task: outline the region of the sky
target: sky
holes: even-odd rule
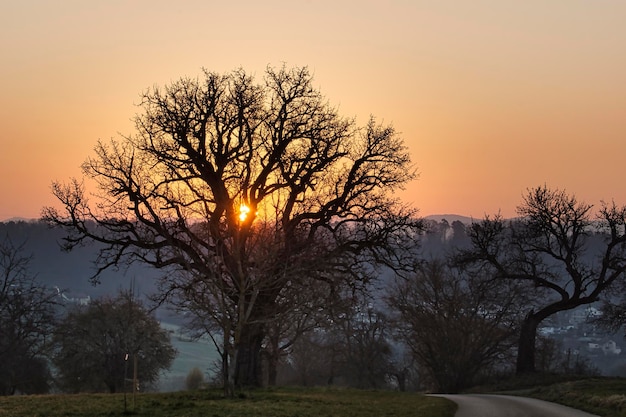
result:
[[[150,87],[201,74],[203,68],[222,73],[241,68],[261,79],[266,66],[307,66],[314,75],[314,83],[341,114],[365,125],[370,115],[396,128],[408,147],[420,176],[398,195],[423,215],[456,214],[479,218],[499,212],[506,217],[513,216],[526,190],[537,186],[564,189],[586,203],[599,205],[602,200],[625,204],[626,119],[626,0],[385,0],[271,0],[267,1],[159,0],[0,0],[0,221],[15,217],[38,218],[43,207],[58,205],[50,192],[51,183],[81,177],[80,164],[93,153],[95,142],[133,133],[132,119],[139,111],[139,95]]]

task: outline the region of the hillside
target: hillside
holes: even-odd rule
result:
[[[477,221],[482,220],[481,219],[464,216],[460,215],[452,214],[437,214],[433,215],[429,215],[424,217],[424,219],[439,222],[445,220],[450,224],[456,221],[459,221],[467,225]]]
[[[63,251],[60,246],[64,234],[63,230],[50,228],[46,224],[36,221],[0,222],[0,239],[8,236],[15,245],[24,244],[24,255],[31,257],[28,271],[36,276],[38,281],[49,288],[57,287],[68,293],[88,295],[92,298],[114,293],[123,288],[128,288],[132,278],[135,282],[135,287],[139,294],[147,294],[154,290],[154,278],[158,277],[159,272],[141,265],[133,265],[131,268],[105,271],[100,277],[100,281],[96,286],[90,279],[96,271],[93,263],[98,253],[98,246],[94,244],[86,245],[69,252]]]

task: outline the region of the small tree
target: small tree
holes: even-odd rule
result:
[[[399,278],[397,284],[389,292],[387,299],[389,307],[397,313],[396,327],[401,340],[407,344],[421,370],[435,390],[442,392],[456,392],[471,385],[478,377],[496,366],[505,364],[515,343],[519,318],[520,299],[515,287],[505,282],[498,282],[485,275],[478,273],[471,274],[451,267],[441,260],[434,260],[425,263],[415,275],[405,279]]]
[[[329,385],[333,383],[334,371],[334,353],[333,346],[330,346],[325,334],[321,331],[316,330],[304,334],[299,338],[295,342],[291,348],[287,360],[283,363],[282,376],[284,383],[292,385],[311,386]]]
[[[46,359],[55,318],[55,293],[47,290],[35,281],[35,277],[29,273],[28,269],[31,258],[23,253],[24,244],[16,245],[7,237],[0,241],[0,395],[10,395],[17,392],[30,393],[45,393],[49,390],[50,374]]]
[[[534,302],[528,304],[521,327],[518,346],[517,374],[534,372],[536,368],[535,357],[537,330],[541,322],[554,314],[598,301],[605,292],[622,280],[626,271],[626,207],[603,203],[594,219],[592,212],[593,206],[579,201],[562,190],[552,190],[544,186],[528,190],[517,212],[521,218],[506,222],[499,216],[475,223],[467,230],[474,246],[463,253],[462,260],[467,263],[489,266],[500,279],[525,283],[528,295],[533,294]]]
[[[341,362],[340,373],[348,385],[358,388],[383,388],[387,383],[387,376],[391,371],[391,359],[392,351],[390,343],[390,334],[391,330],[386,315],[372,306],[361,302],[355,308],[336,320],[334,326],[341,348],[338,352]]]
[[[54,356],[54,364],[58,370],[61,389],[72,392],[98,392],[102,391],[119,392],[126,386],[126,381],[132,378],[135,358],[138,365],[137,376],[142,385],[149,385],[157,380],[160,371],[169,367],[175,356],[176,352],[170,342],[169,335],[138,301],[134,299],[131,293],[121,292],[117,297],[99,299],[84,307],[79,307],[69,312],[59,325],[56,331],[55,338],[58,348]]]

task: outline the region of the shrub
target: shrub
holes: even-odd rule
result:
[[[196,367],[194,367],[188,374],[186,378],[186,390],[195,390],[199,389],[204,381],[204,376],[201,370]]]

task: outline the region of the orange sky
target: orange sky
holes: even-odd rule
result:
[[[623,205],[626,141],[626,1],[618,0],[456,0],[397,0],[377,1],[308,0],[215,2],[211,0],[163,1],[150,0],[64,1],[0,1],[0,220],[16,216],[38,217],[43,206],[55,204],[50,192],[50,182],[80,175],[79,165],[91,152],[97,140],[132,132],[131,118],[137,111],[138,93],[155,84],[163,85],[182,76],[199,76],[202,67],[222,73],[239,67],[261,76],[267,65],[309,66],[322,93],[346,115],[365,123],[370,114],[397,127],[408,145],[421,176],[402,196],[424,215],[454,213],[480,218],[498,211],[512,217],[525,189],[540,185],[563,188],[589,203],[613,199]]]

